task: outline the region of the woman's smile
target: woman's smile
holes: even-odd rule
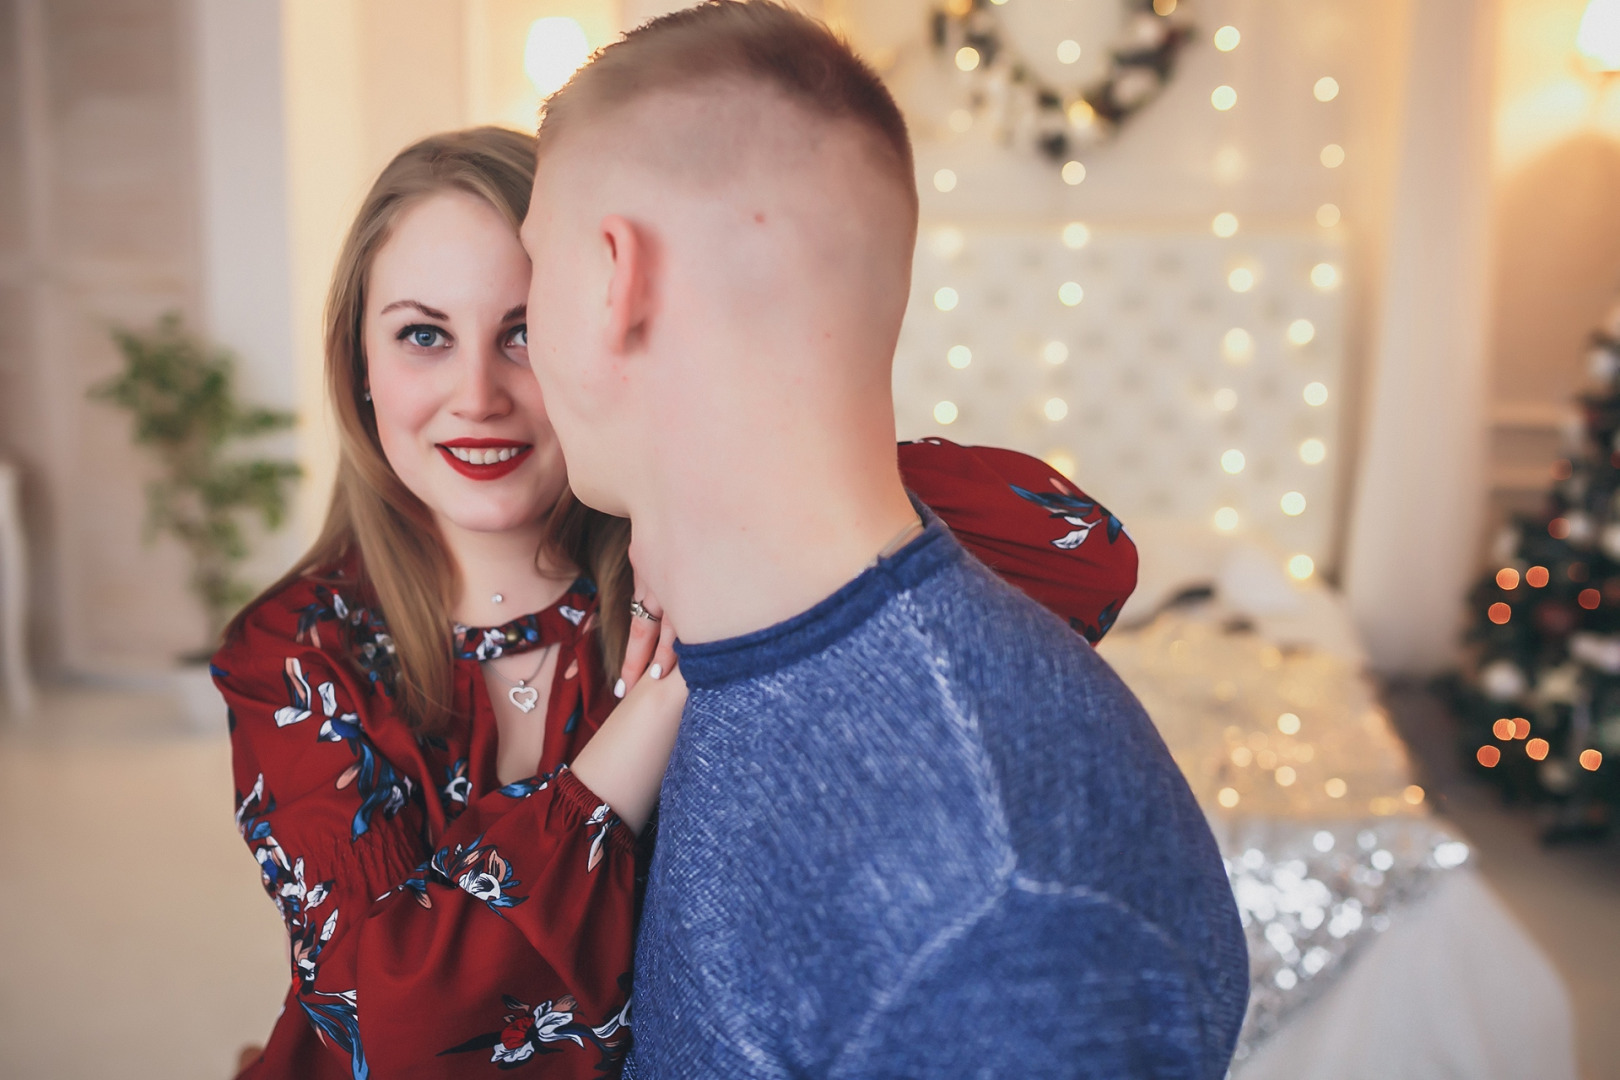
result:
[[[527,461],[534,445],[510,440],[482,438],[463,438],[434,444],[448,465],[461,475],[480,481],[494,480],[509,475]]]

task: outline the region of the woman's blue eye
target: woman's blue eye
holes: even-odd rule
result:
[[[417,324],[405,327],[399,334],[399,339],[420,348],[433,348],[440,345],[446,334],[439,328],[427,325]]]
[[[516,348],[527,348],[527,335],[526,326],[519,326],[510,333],[508,341],[510,346]]]

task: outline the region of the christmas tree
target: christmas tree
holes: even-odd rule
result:
[[[1608,828],[1613,807],[1620,801],[1620,533],[1620,308],[1618,304],[1602,329],[1593,335],[1590,362],[1594,390],[1579,397],[1583,430],[1568,456],[1554,465],[1552,487],[1541,512],[1515,516],[1497,540],[1492,571],[1470,592],[1470,664],[1456,686],[1454,706],[1461,723],[1462,748],[1474,770],[1498,784],[1506,798],[1533,802],[1545,808],[1547,841],[1599,835]]]

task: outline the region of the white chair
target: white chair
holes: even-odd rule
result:
[[[26,589],[27,569],[21,510],[21,477],[16,467],[0,460],[0,683],[4,687],[6,703],[15,718],[31,712],[34,701],[34,688],[28,668],[25,629],[27,600]]]

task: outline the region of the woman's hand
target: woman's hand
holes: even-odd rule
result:
[[[657,802],[662,779],[670,757],[687,696],[687,687],[678,668],[656,680],[646,679],[624,697],[570,764],[573,775],[599,798],[606,802],[634,833],[640,834]]]
[[[668,674],[677,663],[673,647],[676,635],[673,627],[664,617],[662,604],[637,580],[634,600],[646,614],[632,614],[626,653],[614,694],[622,699],[645,675],[657,680]]]

